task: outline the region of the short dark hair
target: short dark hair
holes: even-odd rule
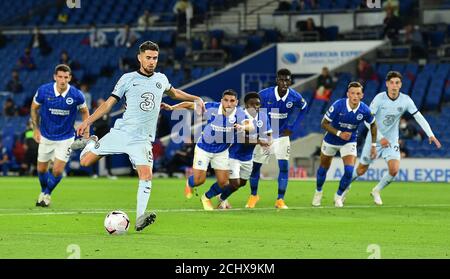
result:
[[[250,92],[246,94],[244,98],[244,103],[246,103],[251,99],[255,98],[260,99],[260,97],[258,93],[256,92]]]
[[[223,92],[222,97],[222,98],[226,95],[228,95],[233,96],[237,98],[238,97],[236,91],[235,91],[232,89],[227,89]]]
[[[58,71],[69,72],[70,75],[72,73],[71,69],[68,65],[64,64],[60,64],[55,67],[54,74],[57,74]]]
[[[147,50],[158,51],[159,53],[159,48],[158,44],[155,43],[151,41],[144,41],[139,47],[139,53],[145,52]]]
[[[277,71],[277,77],[281,76],[282,75],[290,76],[292,75],[290,71],[291,70],[285,69],[287,68],[283,68]]]
[[[397,71],[389,71],[386,76],[386,81],[388,81],[393,78],[399,78],[401,81],[402,79],[403,78],[401,73]]]
[[[348,89],[353,88],[351,87],[359,88],[363,89],[363,87],[361,83],[356,81],[352,81],[354,82],[350,82],[348,85]]]

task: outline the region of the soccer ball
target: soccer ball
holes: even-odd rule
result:
[[[119,210],[115,210],[107,214],[107,215],[104,221],[104,226],[106,230],[109,234],[123,234],[127,232],[129,228],[130,222],[129,218],[125,212]]]

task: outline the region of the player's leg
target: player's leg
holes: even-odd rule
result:
[[[137,165],[136,168],[139,178],[139,184],[137,194],[136,219],[135,227],[136,231],[140,231],[155,221],[156,216],[155,212],[145,213],[151,193],[152,187],[152,171],[151,166],[145,165]]]
[[[288,208],[284,201],[284,197],[287,189],[288,183],[289,164],[290,152],[290,141],[289,137],[280,137],[278,143],[274,147],[274,153],[278,162],[279,169],[278,182],[278,194],[276,202],[274,207],[281,209],[286,209]]]
[[[139,179],[137,195],[136,212],[136,222],[135,227],[136,231],[140,231],[155,221],[156,215],[154,212],[145,213],[151,193],[152,185],[152,175],[153,157],[151,144],[147,142],[134,142],[129,136],[123,140],[127,143],[126,152],[129,156],[131,162],[136,168]]]
[[[336,207],[343,207],[343,195],[346,190],[351,183],[354,167],[356,160],[357,153],[356,142],[351,142],[344,145],[340,148],[340,152],[344,165],[344,173],[340,181],[339,186],[334,198]]]
[[[37,172],[41,188],[41,191],[36,202],[36,206],[43,206],[45,207],[44,199],[45,193],[45,191],[48,185],[48,169],[49,161],[43,162],[42,162],[38,160],[37,163]]]
[[[373,159],[371,159],[371,141],[370,136],[368,136],[365,141],[360,157],[358,166],[354,170],[352,176],[352,182],[356,180],[359,177],[365,174],[368,170],[369,166],[373,161]],[[383,151],[380,145],[379,149],[377,145],[377,156],[380,156]]]
[[[201,199],[205,210],[211,210],[213,209],[210,199],[222,193],[223,189],[229,186],[230,182],[229,181],[229,176],[230,170],[229,161],[228,150],[225,151],[218,153],[213,154],[211,161],[211,166],[214,170],[217,182],[213,184],[211,188],[203,195]]]
[[[326,179],[327,172],[330,167],[333,158],[339,149],[339,146],[332,145],[327,143],[324,140],[321,147],[320,164],[316,174],[316,189],[313,197],[312,204],[314,206],[320,206],[323,193],[322,189]]]
[[[394,180],[398,173],[400,164],[400,160],[398,159],[390,159],[388,162],[388,167],[389,171],[383,176],[379,182],[372,190],[371,194],[374,199],[375,204],[379,205],[383,205],[382,200],[380,195],[380,191],[384,189],[386,187]]]
[[[220,200],[224,201],[224,205],[227,209],[232,207],[228,201],[229,196],[230,196],[241,187],[245,186],[249,178],[252,171],[253,164],[252,160],[247,161],[243,161],[232,159],[230,159],[230,185],[224,188],[222,193],[220,197]]]
[[[55,147],[54,151],[55,157],[53,163],[52,172],[48,172],[48,182],[44,197],[44,202],[46,206],[49,206],[51,199],[51,195],[54,190],[60,182],[63,176],[63,173],[67,163],[70,159],[71,149],[70,147],[74,140],[72,137],[68,139],[59,141],[54,141],[53,144]]]
[[[213,154],[205,151],[197,146],[196,146],[194,151],[193,166],[193,175],[189,176],[186,182],[184,193],[187,199],[191,199],[193,196],[195,187],[201,185],[205,182],[208,166]]]
[[[50,161],[54,160],[54,155],[56,147],[56,142],[49,140],[45,138],[41,138],[41,141],[38,147],[37,170],[39,180],[41,187],[41,191],[39,195],[38,199],[35,206],[40,206],[45,207],[47,206],[44,200],[45,196],[45,192],[48,186],[49,177],[49,173],[48,169]]]
[[[253,164],[251,173],[250,178],[250,184],[251,194],[246,204],[245,208],[254,208],[256,204],[259,200],[259,196],[257,194],[258,187],[260,176],[260,171],[263,164],[267,164],[269,162],[270,150],[266,148],[261,147],[260,145],[256,145],[253,156]],[[272,150],[274,145],[278,139],[275,139],[270,148]]]

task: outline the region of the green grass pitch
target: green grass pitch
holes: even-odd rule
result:
[[[310,207],[315,181],[290,181],[286,196],[287,210],[274,210],[277,187],[275,181],[261,181],[260,186],[260,201],[255,210],[243,209],[249,193],[249,186],[244,187],[229,199],[234,209],[226,211],[203,212],[199,196],[187,201],[183,195],[184,180],[168,179],[154,179],[149,208],[156,211],[158,216],[155,223],[140,233],[134,232],[135,207],[137,178],[121,178],[113,180],[65,177],[53,194],[51,208],[36,208],[34,204],[40,189],[37,178],[0,178],[0,258],[66,258],[73,255],[72,244],[79,246],[80,258],[155,258],[162,259],[239,258],[269,259],[278,258],[354,258],[365,259],[374,254],[373,246],[381,258],[450,258],[450,185],[442,183],[405,183],[395,182],[383,191],[382,196],[384,203],[381,207],[375,206],[369,194],[374,182],[355,182],[343,208],[338,209],[333,207],[333,196],[337,188],[337,182],[327,182],[324,187],[323,208]],[[132,221],[129,233],[120,236],[108,235],[103,226],[103,221],[108,211],[120,209],[128,213]],[[198,189],[200,194],[208,189],[212,179]]]

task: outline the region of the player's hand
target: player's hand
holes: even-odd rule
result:
[[[281,135],[284,136],[291,136],[292,135],[292,131],[288,129],[287,129],[283,130],[283,131]]]
[[[342,132],[339,137],[342,139],[347,141],[348,139],[349,141],[352,135],[352,133],[350,132]]]
[[[160,110],[161,109],[169,111],[172,111],[173,109],[173,107],[167,104],[162,102],[160,106]]]
[[[39,144],[41,140],[41,134],[39,129],[34,129],[33,132],[33,139]]]
[[[442,145],[441,144],[437,138],[433,136],[431,137],[429,137],[429,142],[430,144],[434,142],[434,143],[438,149],[441,148]]]
[[[375,146],[371,146],[371,153],[370,155],[371,159],[376,159],[377,155],[377,151]]]
[[[201,115],[206,112],[206,108],[204,103],[202,99],[200,98],[198,98],[198,99],[194,101],[195,105],[195,110],[198,115]]]
[[[384,148],[389,147],[390,145],[390,143],[386,138],[382,138],[380,141],[381,146]]]
[[[242,125],[238,124],[234,124],[234,128],[239,132],[241,132],[245,131],[245,127]]]
[[[80,136],[84,135],[87,128],[89,126],[87,121],[84,121],[78,126],[77,131],[77,135]]]
[[[266,148],[270,147],[271,143],[272,142],[265,140],[267,139],[258,139],[258,143],[261,147]]]

